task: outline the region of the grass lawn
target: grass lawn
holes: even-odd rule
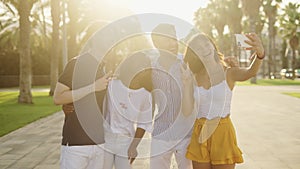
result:
[[[34,104],[30,105],[22,104],[18,104],[17,102],[18,92],[0,92],[0,136],[2,136],[12,131],[24,126],[29,123],[58,111],[61,109],[60,106],[56,106],[53,102],[52,97],[48,96],[48,92],[34,92],[32,93],[33,97],[33,100]]]
[[[300,98],[300,93],[282,93],[284,94],[298,98]]]
[[[257,82],[257,84],[251,84],[250,81],[250,80],[242,82],[238,82],[237,85],[256,85],[268,86],[289,85],[299,85],[300,87],[300,80],[296,80],[282,79],[258,79]]]
[[[237,85],[241,85],[242,86],[247,85],[252,85],[269,86],[275,86],[292,85],[299,85],[300,88],[300,80],[296,80],[282,79],[259,79],[258,81],[257,79],[257,84],[251,84],[250,81],[250,80],[242,82],[237,82]],[[300,93],[293,92],[295,93],[282,93],[293,97],[295,97],[300,98]]]

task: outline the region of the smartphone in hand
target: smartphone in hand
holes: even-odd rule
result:
[[[249,40],[245,35],[241,34],[235,34],[237,46],[243,48],[247,48],[252,47],[250,45],[244,42],[245,40]]]

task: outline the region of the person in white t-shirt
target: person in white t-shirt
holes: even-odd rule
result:
[[[152,128],[152,99],[150,91],[147,84],[150,83],[150,78],[147,67],[151,67],[149,58],[143,53],[139,52],[130,56],[120,63],[119,67],[117,68],[118,76],[109,83],[108,87],[108,91],[104,105],[105,122],[104,126],[105,136],[105,148],[108,153],[105,156],[105,168],[108,169],[116,168],[114,169],[130,169],[133,162],[137,156],[137,146],[146,132],[144,131],[151,132]]]

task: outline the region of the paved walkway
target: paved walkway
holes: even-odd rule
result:
[[[300,99],[281,94],[284,92],[300,92],[300,86],[279,87],[277,86],[267,87],[257,86],[253,87],[245,86],[237,86],[234,91],[232,110],[232,118],[236,127],[238,142],[244,154],[245,163],[237,165],[236,169],[300,169],[300,103]],[[63,112],[58,112],[53,115],[30,124],[5,136],[0,138],[0,169],[59,169],[59,164],[61,131],[63,119]],[[140,160],[135,163],[135,168],[141,169],[145,169],[149,168],[149,160]],[[175,169],[175,162],[173,162],[172,169]]]

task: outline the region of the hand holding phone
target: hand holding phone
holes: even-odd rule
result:
[[[249,42],[249,40],[245,35],[241,34],[235,34],[237,46],[243,48],[250,48],[251,46],[249,44],[245,43],[245,40],[248,40]]]

